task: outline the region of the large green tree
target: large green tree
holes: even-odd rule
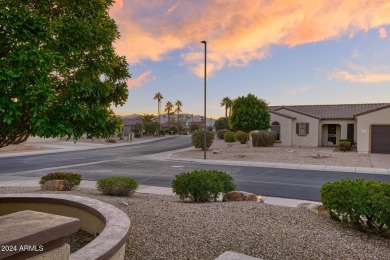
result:
[[[230,128],[243,131],[248,132],[255,130],[262,130],[270,128],[270,115],[268,110],[268,106],[266,101],[259,98],[252,94],[248,94],[246,97],[242,96],[235,99],[232,105],[232,114],[229,118],[229,124]]]
[[[108,11],[113,2],[112,0],[91,0],[87,1],[63,0],[0,0],[0,148],[31,135],[43,137],[72,137],[77,139],[85,133],[94,137],[106,137],[115,132],[121,121],[115,117],[111,107],[125,104],[128,96],[126,80],[130,77],[125,59],[114,52],[113,43],[120,36],[115,21],[108,16]]]

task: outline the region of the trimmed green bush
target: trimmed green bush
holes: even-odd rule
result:
[[[197,130],[192,133],[192,144],[193,144],[195,148],[202,148],[200,149],[204,150],[204,130]],[[207,149],[212,145],[215,135],[215,133],[214,132],[206,131],[206,149]]]
[[[343,141],[347,141],[351,143],[351,145],[354,145],[355,143],[356,142],[352,139],[340,139],[339,142]]]
[[[343,152],[350,151],[352,147],[352,145],[350,141],[341,141],[340,139],[338,147],[340,151],[345,151]]]
[[[261,130],[263,131],[253,132],[251,133],[252,137],[252,146],[255,147],[262,147],[273,146],[276,140],[277,135],[276,132],[272,131],[267,131]]]
[[[222,129],[224,130],[218,130],[217,133],[217,137],[221,140],[225,139],[224,138],[224,134],[227,132],[231,132],[231,131],[227,129]]]
[[[171,126],[169,130],[170,130],[173,135],[176,135],[178,132],[178,130],[176,126]]]
[[[339,181],[325,183],[320,190],[321,194],[321,199],[324,208],[328,210],[333,218],[348,224],[352,224],[360,229],[365,230],[369,229],[377,232],[384,236],[390,236],[390,183],[386,182],[378,182],[371,180],[367,182],[363,179],[350,180],[349,178]]]
[[[128,196],[133,194],[138,187],[138,182],[135,180],[129,177],[106,177],[108,178],[103,178],[98,180],[96,185],[97,189],[103,193],[103,194],[113,196]]]
[[[224,135],[224,141],[227,142],[233,142],[237,141],[235,139],[235,133],[233,132],[226,132]]]
[[[233,178],[228,174],[226,172],[213,170],[197,170],[190,172],[183,172],[178,175],[176,175],[172,183],[173,192],[180,196],[181,201],[188,198],[192,201],[197,202],[203,202],[216,201],[219,194],[228,192],[234,190],[236,186],[233,182]]]
[[[53,172],[41,177],[41,178],[39,183],[41,187],[42,188],[45,183],[46,182],[52,180],[64,180],[68,181],[69,187],[70,189],[74,189],[72,188],[79,186],[82,179],[80,174],[76,173],[62,172]]]
[[[243,131],[237,131],[239,132],[235,133],[235,140],[241,143],[242,144],[246,144],[248,142],[249,138],[249,134]]]
[[[160,129],[159,132],[159,133],[161,136],[165,136],[166,131],[164,129]]]

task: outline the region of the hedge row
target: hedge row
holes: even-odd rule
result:
[[[363,179],[357,179],[353,180],[349,179],[345,179],[340,181],[330,182],[325,183],[320,190],[322,203],[325,209],[329,210],[332,217],[338,220],[355,225],[360,229],[368,229],[376,231],[383,235],[388,236],[390,229],[390,183],[386,182],[378,182],[371,180],[367,182]]]

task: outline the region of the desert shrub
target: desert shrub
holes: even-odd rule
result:
[[[214,200],[215,201],[220,193],[225,193],[234,190],[236,186],[233,182],[233,178],[228,174],[222,171],[210,170],[196,170],[191,172],[183,172],[178,175],[176,175],[172,183],[173,192],[180,196],[181,201],[188,198],[192,201],[197,202],[206,202]]]
[[[192,144],[193,144],[195,148],[202,148],[200,149],[204,150],[204,130],[197,130],[192,133]],[[206,131],[206,149],[207,149],[212,145],[215,135],[215,133],[214,132]]]
[[[248,142],[249,138],[249,134],[243,131],[237,131],[239,132],[235,133],[235,140],[241,143],[242,144],[244,144]]]
[[[351,149],[352,145],[350,141],[341,141],[340,139],[339,143],[338,148],[340,151],[344,151],[344,152],[352,150]]]
[[[138,187],[138,182],[135,180],[129,177],[108,177],[106,178],[98,179],[96,188],[104,194],[114,196],[125,196],[132,195]]]
[[[141,132],[137,130],[135,130],[134,133],[134,137],[136,138],[140,138],[141,136]]]
[[[226,132],[224,135],[224,141],[227,142],[233,142],[237,141],[235,139],[235,133],[233,132]]]
[[[354,139],[340,139],[339,142],[346,141],[350,142],[352,146],[353,145],[355,144],[355,143]]]
[[[178,132],[178,130],[176,126],[171,126],[169,130],[170,130],[173,135],[176,135]]]
[[[197,124],[191,123],[190,127],[190,131],[193,132],[197,130],[201,129],[201,126]]]
[[[272,131],[265,131],[261,130],[263,131],[253,132],[251,133],[252,139],[252,146],[255,147],[262,147],[273,146],[275,142],[277,136],[276,132]]]
[[[230,132],[230,130],[226,129],[222,129],[224,130],[218,130],[217,133],[217,137],[222,140],[224,139],[224,135],[226,132]]]
[[[53,172],[41,177],[39,184],[40,184],[42,188],[43,186],[47,181],[54,180],[64,180],[68,181],[69,187],[70,189],[74,189],[72,188],[79,186],[82,179],[80,174],[76,173],[64,172]]]
[[[329,210],[332,217],[337,220],[352,224],[360,229],[367,229],[376,231],[385,236],[389,236],[390,222],[390,183],[386,182],[378,182],[371,180],[367,182],[363,179],[357,179],[353,180],[347,179],[339,181],[325,183],[320,190],[321,194],[321,200],[325,209]]]

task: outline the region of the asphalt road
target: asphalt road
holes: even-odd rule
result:
[[[320,201],[320,188],[325,182],[348,178],[362,178],[390,182],[390,175],[370,174],[325,171],[303,170],[258,167],[215,165],[201,163],[172,161],[163,161],[152,158],[154,154],[184,148],[191,146],[189,136],[178,136],[176,137],[137,145],[117,147],[110,147],[99,149],[14,157],[0,158],[0,181],[2,176],[8,175],[32,177],[39,177],[53,171],[68,171],[80,173],[85,180],[97,180],[102,177],[113,176],[127,176],[135,178],[140,184],[166,187],[170,187],[174,176],[181,172],[199,169],[213,169],[225,171],[232,175],[237,186],[237,189],[268,196]]]

